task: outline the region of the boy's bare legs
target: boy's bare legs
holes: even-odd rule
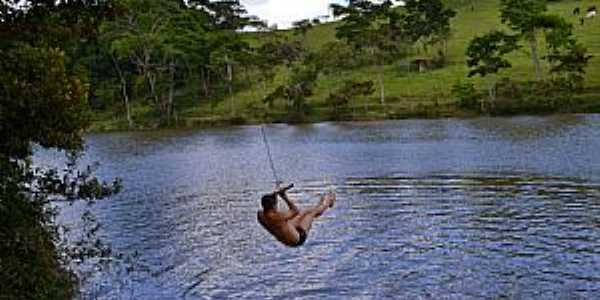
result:
[[[309,232],[312,226],[313,220],[321,216],[326,210],[334,205],[336,198],[335,193],[329,193],[322,197],[317,205],[308,209],[304,210],[296,217],[289,221],[291,225],[302,228],[307,233]]]

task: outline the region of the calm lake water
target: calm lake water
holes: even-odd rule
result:
[[[86,295],[106,299],[387,299],[598,299],[600,287],[600,115],[567,115],[563,116],[396,121],[369,123],[332,123],[298,126],[270,125],[265,128],[279,175],[297,185],[292,194],[302,207],[313,203],[330,188],[338,193],[338,204],[315,223],[307,242],[302,248],[287,248],[279,244],[255,222],[260,196],[273,188],[273,179],[258,126],[208,130],[102,134],[88,136],[86,162],[101,162],[97,175],[106,179],[122,177],[125,188],[117,197],[92,207],[102,225],[101,232],[118,252],[140,252],[133,272],[114,272],[97,277],[85,286]],[[64,208],[63,222],[74,222],[82,207],[76,206]],[[51,161],[56,154],[39,154],[40,161]]]

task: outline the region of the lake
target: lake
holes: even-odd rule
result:
[[[336,206],[316,221],[304,247],[288,249],[278,243],[255,221],[261,195],[273,189],[273,180],[259,126],[201,130],[93,134],[87,137],[85,163],[100,162],[97,173],[102,179],[123,178],[124,191],[112,199],[91,206],[102,226],[101,233],[117,252],[139,253],[133,271],[101,273],[84,286],[85,296],[102,299],[408,299],[592,299],[600,294],[600,115],[556,115],[558,116],[394,121],[366,123],[329,123],[309,125],[267,125],[265,129],[279,177],[296,185],[291,194],[303,208],[316,202],[319,196],[333,188],[339,197]],[[81,204],[64,208],[61,220],[74,225],[82,209]],[[36,160],[46,163],[59,158],[57,153],[41,153]]]

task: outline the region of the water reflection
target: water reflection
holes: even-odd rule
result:
[[[498,136],[503,139],[510,140],[515,142],[533,140],[543,138],[551,138],[557,136],[568,136],[572,130],[576,130],[578,127],[586,122],[587,117],[584,115],[564,114],[566,115],[555,115],[543,117],[535,116],[523,116],[511,118],[480,118],[470,121],[469,125],[481,131],[486,135]],[[598,123],[593,126],[597,127]]]

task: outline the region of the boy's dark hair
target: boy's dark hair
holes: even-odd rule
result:
[[[261,202],[262,206],[264,210],[274,209],[277,203],[277,199],[276,194],[267,194],[262,197]]]

